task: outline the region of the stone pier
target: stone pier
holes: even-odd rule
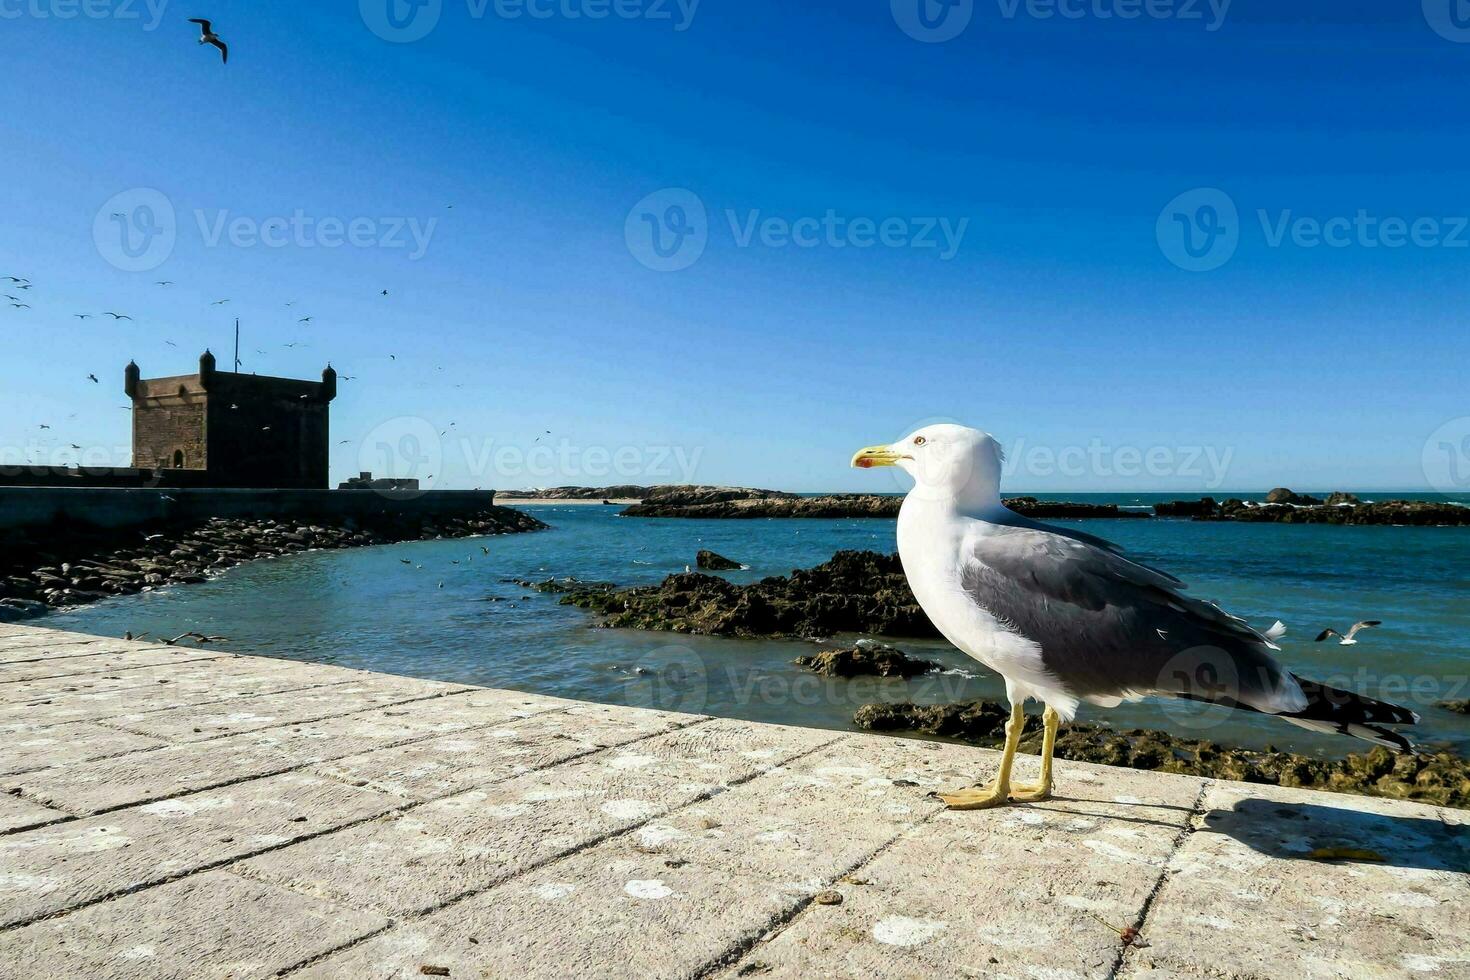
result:
[[[3,625],[0,651],[0,976],[35,978],[739,977],[1296,978],[1470,978],[1470,811],[1059,762],[1058,799],[995,811],[948,813],[930,794],[992,772],[996,753],[962,746],[599,705],[296,662]]]

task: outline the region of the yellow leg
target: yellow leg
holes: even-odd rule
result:
[[[983,809],[1006,804],[1010,791],[1010,776],[1013,762],[1024,724],[1024,715],[1022,703],[1012,703],[1011,716],[1006,726],[1006,738],[1000,768],[993,782],[986,787],[966,789],[949,794],[940,794],[939,798],[951,809],[962,810]]]
[[[1055,743],[1060,721],[1058,713],[1048,705],[1044,713],[1044,734],[1042,750],[1041,775],[1039,783],[1028,786],[1017,786],[1011,795],[1011,799],[1018,802],[1037,802],[1051,798],[1053,758]]]

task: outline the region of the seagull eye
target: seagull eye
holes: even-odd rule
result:
[[[924,445],[927,441],[925,437],[921,436],[915,436],[913,439],[913,444],[916,446],[920,446]]]

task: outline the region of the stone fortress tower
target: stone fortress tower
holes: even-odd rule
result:
[[[133,467],[153,469],[205,471],[197,485],[225,488],[323,489],[328,487],[329,407],[336,394],[337,375],[329,364],[317,382],[217,371],[215,358],[208,350],[200,357],[198,374],[144,380],[136,362],[125,369],[125,390],[133,405]]]

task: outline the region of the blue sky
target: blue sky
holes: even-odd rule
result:
[[[951,40],[915,39],[912,0],[685,0],[535,0],[536,18],[515,1],[445,0],[426,37],[394,44],[371,30],[389,2],[91,0],[93,17],[68,0],[0,0],[0,58],[6,66],[0,274],[30,278],[23,310],[1,305],[0,462],[72,459],[70,445],[124,463],[129,437],[121,368],[134,357],[148,377],[190,372],[206,345],[227,362],[235,316],[242,320],[245,371],[314,378],[329,359],[347,377],[333,411],[335,479],[365,468],[409,471],[449,487],[697,481],[812,489],[894,488],[845,466],[852,450],[940,418],[986,427],[1012,451],[1012,490],[1425,488],[1425,443],[1464,435],[1470,254],[1469,136],[1470,28],[1409,3],[1176,3],[1128,20],[1129,0],[1070,0],[1064,17],[1040,0],[926,8],[940,32],[970,17]],[[227,67],[186,21],[208,15],[232,49]],[[274,247],[258,237],[297,215],[311,224]],[[651,228],[685,268],[659,272]],[[113,210],[123,215],[142,256],[122,253]],[[358,242],[332,247],[331,222],[356,223]],[[174,217],[149,223],[136,207],[162,199]],[[1333,245],[1314,237],[1312,222],[1332,224]]]

